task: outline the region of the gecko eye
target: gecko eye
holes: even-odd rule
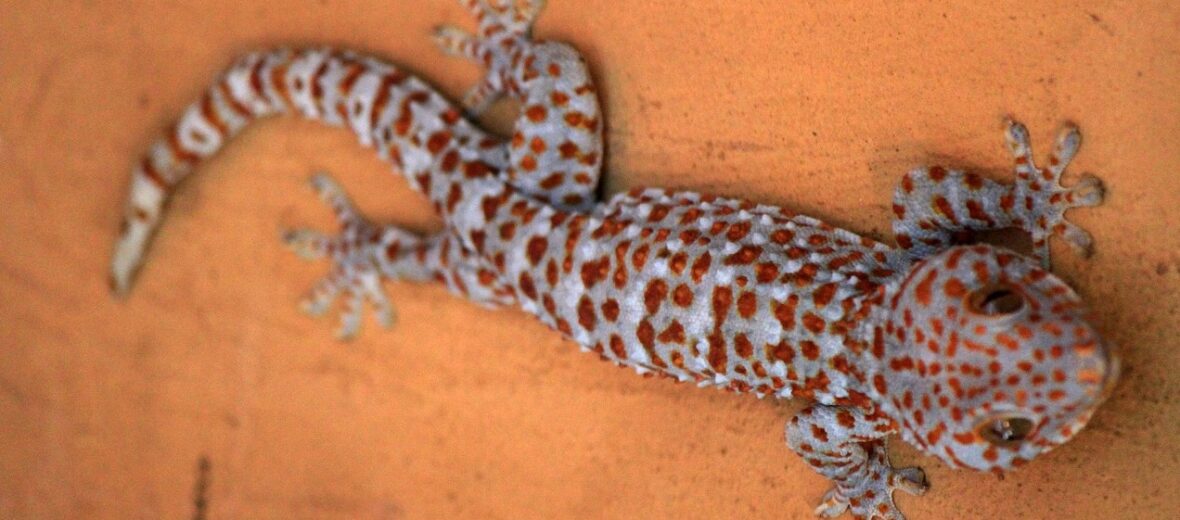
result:
[[[1022,309],[1025,305],[1023,296],[1009,286],[997,284],[986,286],[971,293],[967,296],[967,308],[971,312],[988,316],[1002,316],[1014,314]]]
[[[1028,438],[1033,432],[1035,425],[1033,421],[1025,417],[1017,415],[999,415],[986,418],[979,423],[976,428],[976,433],[988,442],[994,445],[1003,446],[1019,443]]]

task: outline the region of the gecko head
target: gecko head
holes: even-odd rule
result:
[[[1098,405],[1109,395],[1119,373],[1118,358],[1089,323],[1080,298],[1063,281],[1040,267],[1037,261],[1000,248],[980,245],[952,248],[915,265],[887,303],[888,318],[879,331],[883,365],[877,386],[886,411],[897,421],[905,440],[952,466],[998,472],[1018,466],[1070,439],[1086,424]]]

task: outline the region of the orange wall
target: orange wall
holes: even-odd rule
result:
[[[321,42],[373,51],[415,69],[454,96],[477,79],[476,68],[436,53],[427,36],[437,22],[471,23],[450,0],[116,1],[0,0],[0,366],[0,518],[182,518],[194,515],[199,459],[208,460],[204,506],[210,518],[745,518],[806,518],[827,485],[782,443],[782,423],[799,407],[642,378],[596,361],[517,311],[484,311],[433,286],[390,285],[401,322],[389,333],[370,322],[359,340],[345,346],[331,340],[333,323],[300,315],[294,302],[327,266],[301,262],[279,246],[280,226],[330,226],[329,214],[302,184],[314,170],[334,172],[370,214],[425,230],[439,225],[424,203],[346,133],[292,120],[266,122],[247,132],[180,192],[134,294],[121,303],[107,296],[106,266],[133,160],[237,54],[259,46]],[[1125,349],[1126,373],[1117,391],[1078,439],[1006,478],[951,470],[897,442],[894,461],[924,465],[934,486],[926,498],[899,497],[910,518],[1180,518],[1180,353],[1180,7],[1170,2],[1096,2],[1089,9],[1038,2],[975,2],[976,7],[834,7],[804,2],[596,1],[552,0],[536,33],[572,42],[586,53],[602,87],[609,132],[608,192],[639,185],[697,189],[787,206],[880,238],[887,237],[892,184],[912,165],[935,162],[1008,178],[999,120],[1010,113],[1028,123],[1043,154],[1063,119],[1077,121],[1087,140],[1068,182],[1087,169],[1103,176],[1110,190],[1107,206],[1071,215],[1097,237],[1097,254],[1088,262],[1058,249],[1055,268],[1093,305],[1100,328]],[[502,131],[511,121],[510,107],[500,107],[487,120]]]

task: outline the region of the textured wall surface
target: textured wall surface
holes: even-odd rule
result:
[[[331,340],[334,323],[301,316],[294,302],[327,266],[301,262],[279,246],[279,227],[332,222],[302,182],[317,169],[334,173],[370,215],[425,231],[438,225],[425,203],[347,133],[296,120],[267,121],[246,132],[180,191],[133,294],[124,302],[108,296],[105,271],[132,165],[150,141],[238,54],[261,45],[326,43],[372,51],[417,71],[454,96],[477,79],[476,68],[436,53],[427,35],[437,22],[473,24],[450,0],[0,1],[0,518],[55,518],[806,518],[827,485],[782,443],[782,424],[801,403],[777,403],[639,377],[597,361],[517,311],[484,311],[433,286],[389,285],[401,322],[389,333],[368,322],[359,340],[343,345]],[[892,185],[913,164],[939,163],[1009,179],[999,122],[1008,113],[1027,122],[1042,155],[1065,119],[1079,123],[1086,139],[1067,184],[1087,169],[1102,176],[1110,190],[1106,207],[1072,213],[1097,239],[1097,254],[1087,262],[1057,248],[1055,268],[1093,305],[1101,331],[1123,348],[1127,370],[1113,397],[1074,441],[1005,478],[952,470],[896,442],[895,462],[924,465],[934,486],[926,498],[899,497],[910,518],[1180,518],[1180,469],[1180,7],[1173,3],[974,2],[972,7],[943,8],[938,2],[832,6],[821,2],[662,0],[644,2],[551,0],[536,33],[572,42],[586,53],[602,88],[609,134],[607,192],[643,185],[702,190],[790,207],[878,238],[887,238]],[[484,121],[504,131],[514,112],[501,105]]]

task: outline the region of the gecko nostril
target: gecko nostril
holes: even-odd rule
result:
[[[990,285],[977,290],[967,296],[967,309],[973,313],[991,316],[1000,316],[1013,314],[1021,310],[1025,305],[1023,295],[1004,285]]]

